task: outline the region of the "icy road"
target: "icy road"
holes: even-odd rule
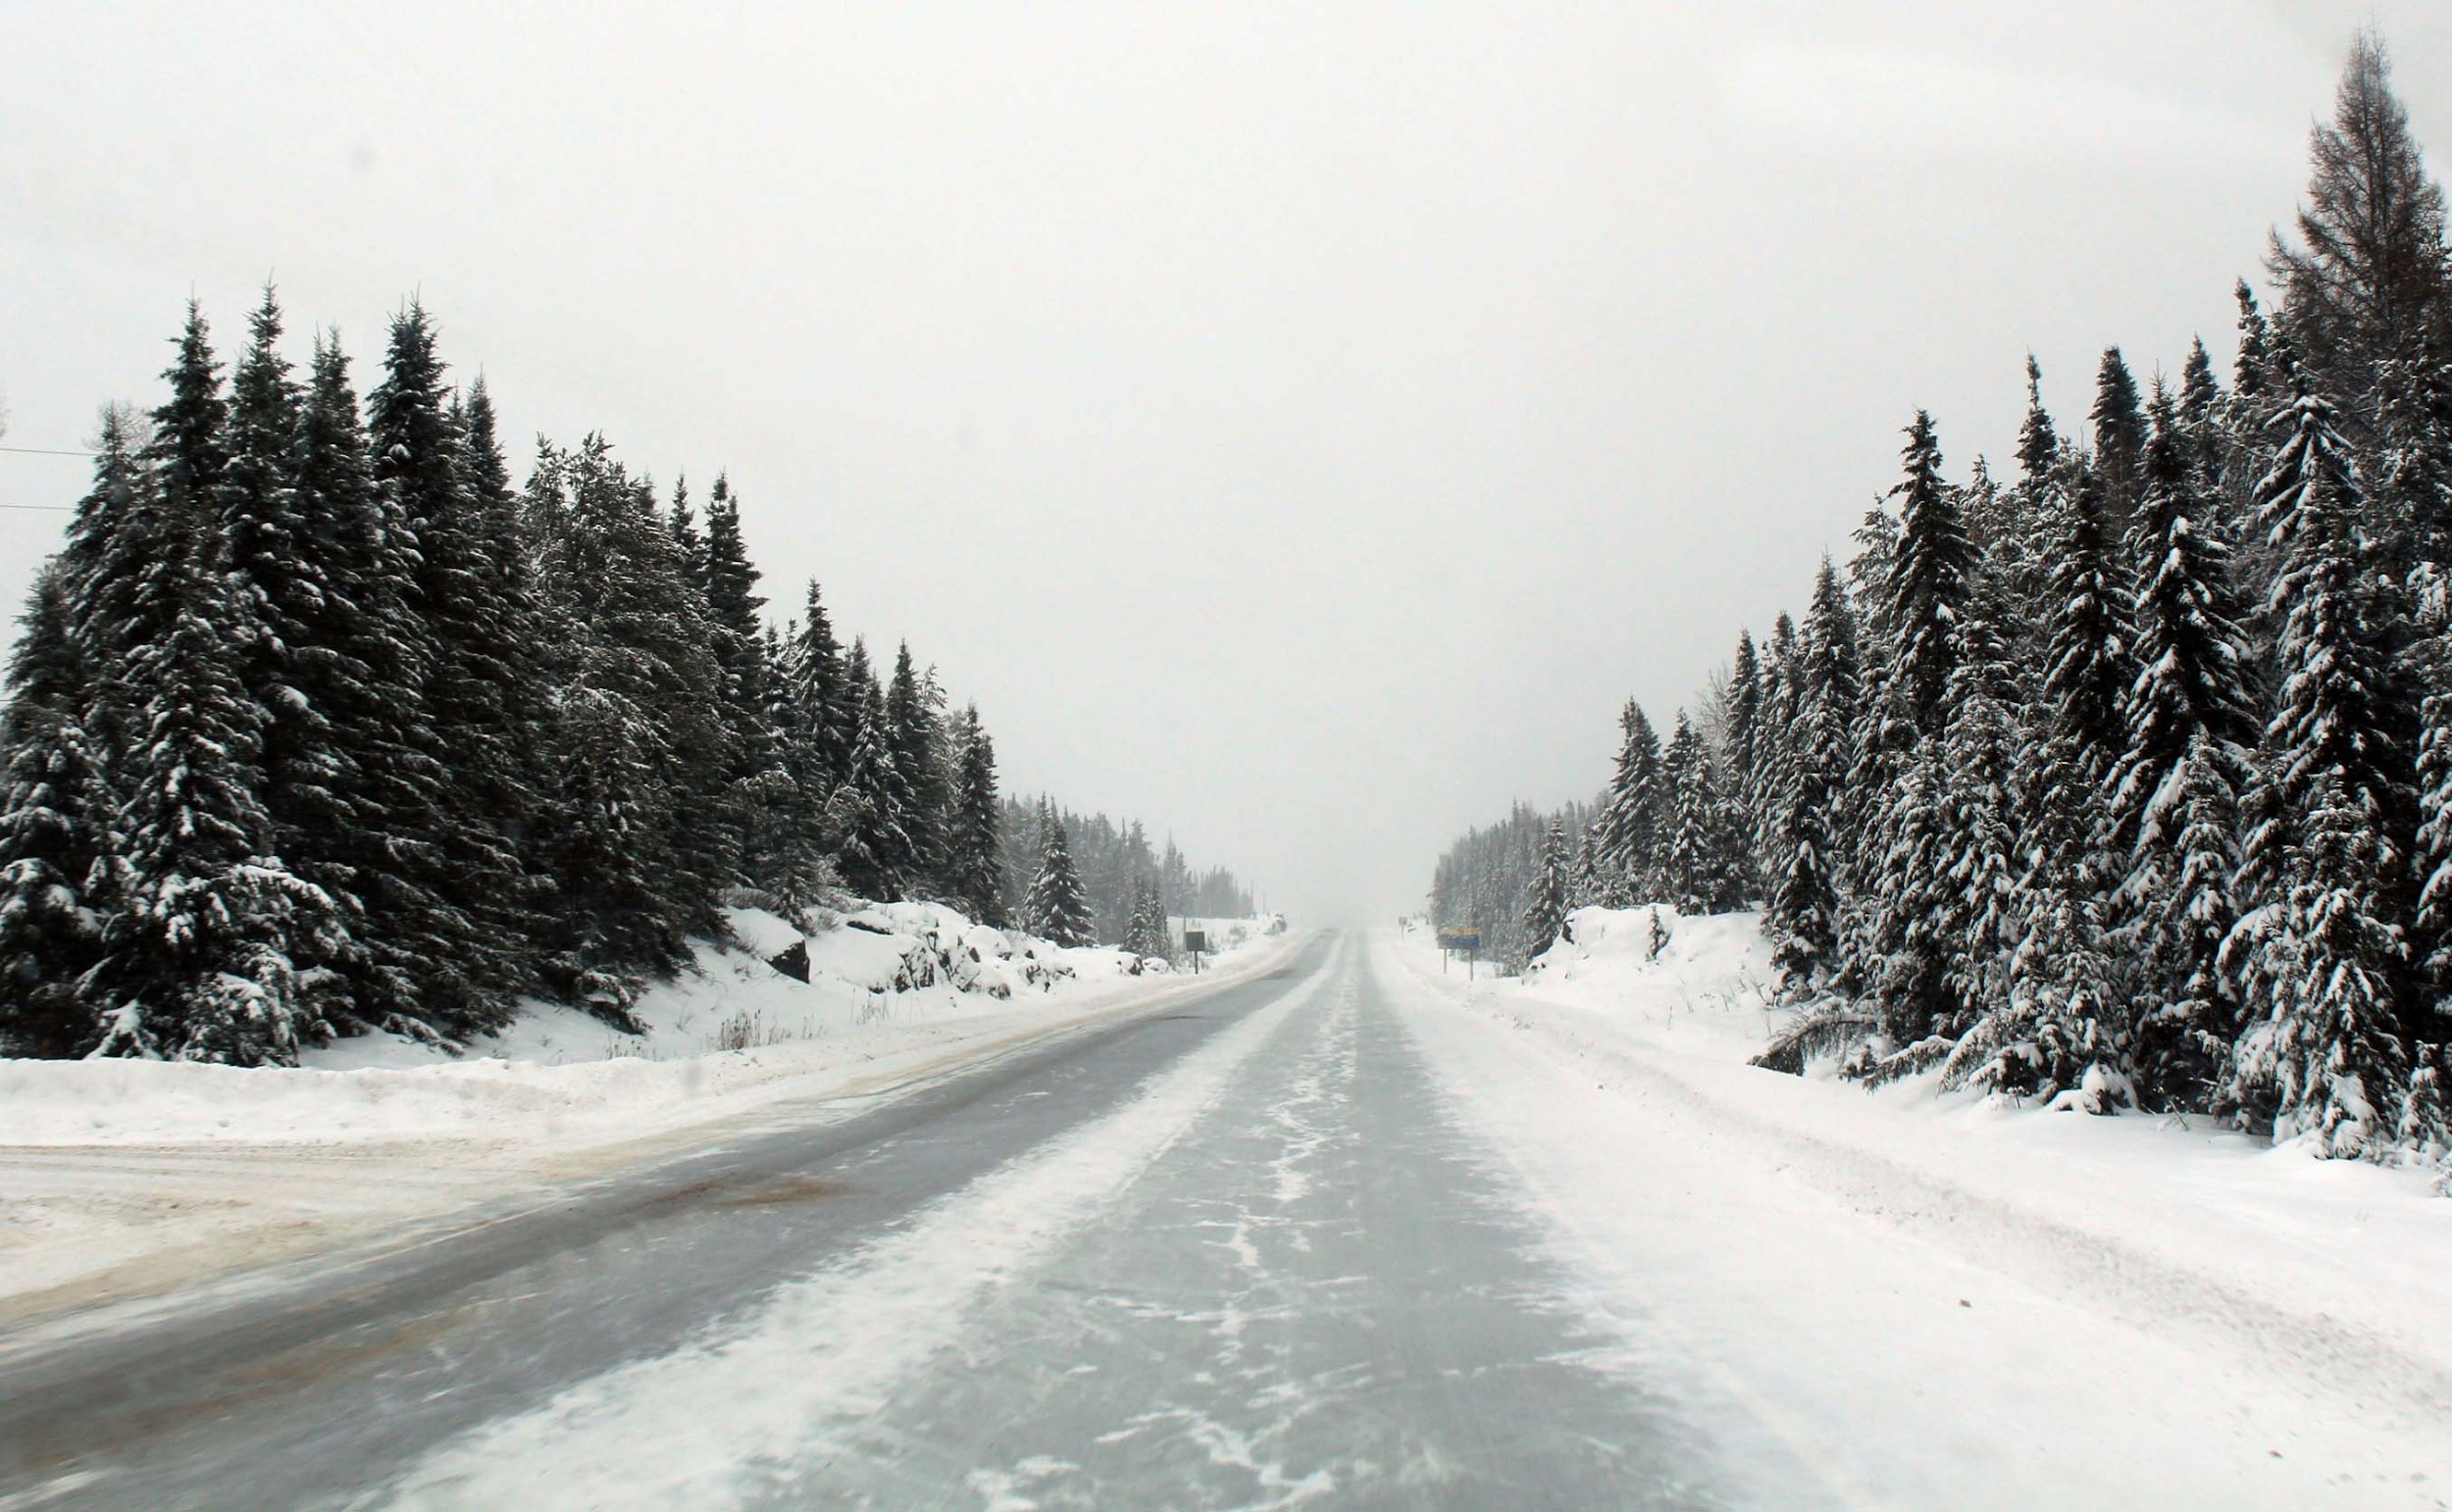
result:
[[[1566,1311],[1492,1173],[1450,1119],[1361,945],[1323,939],[1272,977],[948,1079],[874,1109],[753,1134],[690,1161],[311,1283],[6,1364],[5,1505],[123,1507],[1078,1506],[1714,1506],[1743,1499],[1724,1454],[1613,1339],[1593,1336]]]
[[[2357,1416],[2243,1370],[2202,1375],[2221,1355],[2161,1354],[2149,1332],[2074,1312],[1899,1231],[1832,1218],[1718,1129],[1663,1103],[1637,1123],[1572,1123],[1625,1104],[1577,1060],[1548,1060],[1388,949],[1329,936],[1277,970],[879,1097],[783,1108],[684,1159],[348,1265],[299,1270],[70,1337],[0,1339],[0,1507],[432,1508],[695,1507],[1765,1507],[2106,1505],[2433,1506],[2441,1444],[2413,1439],[2396,1393]],[[2088,1462],[2129,1468],[2084,1491],[2055,1473]],[[1557,1199],[1562,1181],[1585,1191],[1580,1216]],[[2320,1430],[2329,1460],[2293,1456]]]

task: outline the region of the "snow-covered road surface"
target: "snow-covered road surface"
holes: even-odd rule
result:
[[[1378,942],[1328,938],[1260,979],[1009,1055],[844,1118],[749,1128],[685,1161],[600,1184],[552,1208],[44,1354],[0,1341],[0,1507],[2435,1507],[2452,1479],[2452,1443],[2424,1358],[2379,1355],[2365,1382],[2261,1314],[2234,1320],[2185,1274],[2138,1268],[2097,1302],[2027,1249],[2052,1235],[1841,1147],[1791,1137],[1698,1091],[1671,1067],[1604,1054]]]

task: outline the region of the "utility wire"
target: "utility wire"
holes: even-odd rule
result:
[[[0,446],[0,452],[5,452],[21,454],[90,458],[97,454],[79,450],[67,450],[7,446]]]
[[[36,506],[14,504],[0,504],[0,509],[22,511],[62,512],[75,513],[75,508],[71,506]]]

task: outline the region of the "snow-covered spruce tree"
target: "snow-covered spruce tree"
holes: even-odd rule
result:
[[[1132,890],[1133,901],[1121,947],[1136,956],[1170,959],[1173,953],[1166,910],[1162,894],[1155,878],[1146,876],[1135,880]]]
[[[1890,1074],[1904,1074],[1934,1063],[1952,1047],[1959,1004],[1949,985],[1956,946],[1950,926],[1960,902],[1949,875],[1949,787],[1941,738],[1918,742],[1894,763],[1890,789],[1872,810],[1878,823],[1862,851],[1869,863],[1862,874],[1860,967],[1863,994],[1879,1034],[1848,1063],[1851,1074],[1879,1075],[1884,1063],[1901,1054]]]
[[[2227,468],[2231,444],[2225,422],[2227,402],[2203,340],[2195,337],[2184,363],[2177,408],[2177,428],[2183,442],[2182,451],[2200,495],[2208,495],[2217,488]],[[2215,522],[2201,511],[2197,521],[2200,530]]]
[[[2067,452],[2040,394],[2040,366],[2030,353],[2026,362],[2027,405],[2017,451],[2018,475],[2012,482],[1969,489],[1969,536],[2002,622],[1995,627],[2007,642],[2012,658],[2022,666],[2040,661],[2040,648],[2032,643],[2047,616],[2051,564],[2038,526],[2057,511],[2057,494],[2067,479]]]
[[[1595,861],[1596,853],[1596,829],[1589,824],[1579,829],[1574,845],[1568,880],[1568,905],[1570,909],[1596,905],[1601,902],[1601,892]]]
[[[37,574],[9,667],[7,710],[0,727],[7,758],[0,811],[0,1054],[54,1058],[77,1055],[93,1043],[99,1029],[84,990],[86,974],[99,958],[101,928],[118,843],[111,830],[116,807],[104,774],[104,758],[85,731],[83,707],[92,673],[76,638],[64,570],[56,560]],[[127,460],[123,441],[106,442],[104,467],[113,472]]]
[[[885,698],[886,737],[907,790],[904,829],[910,842],[910,885],[915,888],[936,890],[946,864],[945,825],[950,799],[948,779],[943,760],[942,696],[931,679],[921,679],[906,641],[900,644]]]
[[[1920,410],[1907,430],[1903,480],[1890,491],[1901,507],[1895,523],[1878,511],[1866,523],[1858,566],[1870,580],[1883,661],[1865,692],[1841,830],[1857,836],[1852,870],[1861,896],[1843,939],[1842,983],[1871,997],[1892,1048],[1923,1043],[1956,1016],[1955,1000],[1946,985],[1952,952],[1947,930],[1943,842],[1948,799],[1941,746],[1976,566],[1956,494],[1941,477],[1941,457],[1931,418]]]
[[[2151,1109],[2203,1108],[2237,1029],[2237,1003],[2218,965],[2221,943],[2238,915],[2231,882],[2239,861],[2239,798],[2252,779],[2257,729],[2248,654],[2226,546],[2220,533],[2202,530],[2209,473],[2184,409],[2158,399],[2147,459],[2141,522],[2132,555],[2146,570],[2136,608],[2137,673],[2124,697],[2125,746],[2110,785],[2109,839],[2126,869],[2116,895],[2119,949],[2136,964],[2140,995],[2133,1066],[2140,1098]]]
[[[353,939],[344,960],[296,964],[339,969],[352,989],[348,1014],[364,1023],[407,1014],[446,1033],[492,1023],[492,1014],[473,1001],[452,961],[418,952],[403,980],[384,969],[399,966],[394,941],[374,939],[409,921],[366,913],[360,893],[383,882],[395,860],[384,845],[400,816],[368,803],[359,746],[386,739],[388,722],[422,707],[416,689],[393,678],[371,689],[369,656],[389,667],[399,654],[378,638],[404,635],[403,649],[420,648],[420,630],[395,613],[377,629],[361,622],[401,586],[383,573],[408,566],[389,543],[376,519],[352,396],[345,419],[320,410],[310,434],[307,393],[278,349],[283,320],[269,285],[251,324],[251,343],[233,373],[222,521],[231,583],[251,634],[237,646],[240,675],[263,711],[260,796],[271,824],[270,847],[293,871],[332,898]],[[379,766],[397,751],[369,751],[365,759]],[[431,819],[432,804],[410,811]]]
[[[1620,714],[1621,741],[1613,772],[1596,820],[1599,855],[1597,861],[1605,901],[1615,908],[1629,906],[1645,897],[1658,897],[1666,827],[1666,818],[1659,739],[1643,710],[1631,697]]]
[[[1833,563],[1825,556],[1819,568],[1799,655],[1797,706],[1779,832],[1782,867],[1774,882],[1764,923],[1786,994],[1793,1000],[1808,1001],[1820,993],[1835,963],[1839,925],[1838,842],[1834,832],[1837,807],[1853,757],[1852,745],[1862,690],[1853,613]]]
[[[821,792],[829,791],[848,774],[863,693],[846,665],[846,652],[837,639],[816,580],[808,583],[792,665],[791,693],[797,723],[795,737],[804,745],[805,781],[816,784]]]
[[[2261,521],[2280,560],[2272,608],[2280,619],[2281,703],[2267,729],[2266,795],[2244,848],[2249,905],[2224,945],[2224,965],[2241,984],[2246,1022],[2216,1104],[2328,1156],[2381,1156],[2401,1141],[2413,1121],[2410,1049],[2403,1037],[2395,987],[2406,968],[2408,906],[2387,890],[2412,862],[2399,819],[2415,810],[2408,756],[2395,747],[2387,672],[2375,650],[2355,522],[2364,494],[2329,405],[2299,368],[2290,404],[2273,421],[2286,438],[2267,476]]]
[[[993,742],[974,706],[967,707],[954,726],[958,753],[953,800],[948,816],[945,889],[949,901],[979,923],[1002,928],[1007,922],[1000,830],[1001,819]],[[1158,907],[1162,917],[1166,907],[1161,897]]]
[[[1794,765],[1796,727],[1800,714],[1800,653],[1795,623],[1784,610],[1777,615],[1763,656],[1757,697],[1758,727],[1753,767],[1746,775],[1746,811],[1752,826],[1744,840],[1750,855],[1755,887],[1765,903],[1786,870],[1787,855],[1780,838]]]
[[[1999,793],[1956,826],[1964,859],[1986,853],[1968,842],[2003,800],[2013,808],[2006,843],[2018,854],[2010,879],[1986,878],[2008,915],[1979,914],[1969,923],[1957,988],[1975,1019],[1945,1069],[1945,1084],[1981,1085],[2013,1095],[2069,1099],[2091,1112],[2110,1112],[2131,1100],[2124,998],[2105,944],[2112,895],[2120,876],[2101,815],[2105,786],[2126,744],[2122,705],[2131,679],[2132,603],[2106,527],[2108,485],[2088,468],[2062,489],[2045,638],[2046,668],[2035,728],[2041,738],[2036,759],[2023,764],[2008,751],[1992,752],[2000,770],[1977,775]],[[2004,678],[1990,689],[1996,710],[2011,696]],[[1989,869],[1962,860],[1960,869],[1981,876]]]
[[[919,811],[918,774],[905,769],[903,755],[897,748],[900,738],[889,689],[870,662],[864,645],[855,641],[854,653],[847,663],[847,671],[862,692],[862,719],[873,728],[886,759],[866,768],[877,811],[894,816],[892,829],[880,831],[875,839],[887,872],[892,879],[892,897],[909,897],[926,884],[925,832],[913,832],[927,821]]]
[[[1895,552],[1888,564],[1884,591],[1889,648],[1890,679],[1915,739],[1938,734],[1946,722],[1946,695],[1958,659],[1958,630],[1971,590],[1976,563],[1956,494],[1941,476],[1941,456],[1931,416],[1919,410],[1910,428],[1903,455],[1906,477],[1891,492],[1900,504]]]
[[[806,587],[803,612],[777,640],[767,705],[777,759],[791,781],[776,798],[774,853],[767,859],[767,886],[801,904],[811,900],[837,876],[835,858],[841,839],[829,818],[830,806],[847,770],[859,704],[845,675],[843,651],[837,641],[816,581]]]
[[[709,576],[707,541],[690,505],[687,479],[685,475],[676,479],[670,507],[665,519],[687,571],[703,593],[706,589]]]
[[[1061,946],[1090,945],[1095,939],[1092,909],[1070,850],[1063,819],[1050,808],[1042,806],[1040,862],[1025,904],[1023,927],[1028,932]]]
[[[600,436],[590,435],[575,450],[542,445],[528,488],[527,513],[547,544],[539,567],[546,602],[559,625],[551,664],[556,698],[550,795],[536,847],[556,884],[546,939],[548,982],[558,991],[622,1024],[637,979],[676,969],[690,960],[688,936],[715,932],[718,893],[734,875],[732,860],[714,850],[722,832],[691,809],[703,806],[729,754],[704,606],[648,488],[629,477]]]
[[[436,884],[442,904],[477,921],[480,978],[489,989],[506,992],[536,981],[535,882],[511,836],[534,831],[537,801],[533,733],[547,724],[545,691],[536,667],[544,645],[519,543],[505,515],[489,511],[465,439],[449,414],[434,325],[414,301],[391,323],[383,379],[366,396],[370,456],[384,514],[415,543],[407,608],[422,622],[434,649],[422,690],[445,782],[430,832],[405,837],[437,853]]]
[[[888,728],[883,691],[876,682],[864,642],[855,640],[843,668],[846,682],[858,700],[846,768],[828,802],[827,823],[838,846],[834,863],[846,887],[858,896],[887,902],[903,898],[910,883],[913,847],[904,827],[908,806],[908,788],[896,770]]]
[[[135,737],[114,764],[120,853],[91,998],[101,1008],[101,1032],[92,1053],[203,1059],[248,1065],[293,1063],[300,1045],[330,1036],[331,973],[296,966],[297,958],[332,961],[346,948],[331,899],[270,855],[271,824],[256,796],[263,713],[242,682],[243,650],[260,630],[231,584],[222,521],[228,510],[228,412],[202,315],[192,307],[145,458],[147,475],[117,529],[134,576],[98,595],[126,610],[101,686]]]
[[[1706,741],[1681,708],[1661,765],[1669,811],[1662,879],[1667,899],[1686,914],[1723,913],[1743,905],[1731,815]]]
[[[1994,1024],[2015,1034],[1998,1005],[2012,1002],[2009,966],[2025,918],[2026,901],[2021,888],[2019,756],[2025,734],[2004,651],[1981,602],[1969,599],[1959,624],[1959,655],[1948,696],[1949,713],[1933,771],[1938,783],[1927,812],[1901,832],[1921,853],[1905,868],[1905,881],[1930,897],[1929,945],[1941,957],[1938,990],[1927,989],[1920,1015],[1898,1014],[1888,1025],[1896,1047],[1872,1072],[1881,1079],[1919,1070],[1956,1051],[1953,1075],[1979,1062]]]
[[[2098,371],[2096,396],[2090,414],[2093,441],[2092,466],[2102,484],[2105,528],[2113,541],[2124,540],[2132,528],[2143,486],[2144,454],[2149,434],[2140,393],[2118,346],[2105,349]]]
[[[2420,579],[2440,576],[2452,559],[2452,364],[2424,348],[2386,363],[2377,379],[2375,511],[2394,547],[2386,556],[2385,569],[2412,593],[2425,591]]]
[[[294,699],[317,718],[284,720],[291,735],[267,762],[265,798],[281,856],[339,902],[358,945],[344,969],[354,1020],[412,1035],[456,1038],[500,1025],[509,1007],[487,972],[492,946],[468,913],[450,904],[445,856],[435,843],[448,778],[423,697],[435,650],[423,619],[410,608],[416,570],[414,541],[377,488],[346,358],[333,340],[317,339],[299,413],[290,478],[291,564],[269,565],[258,579],[263,614],[281,649],[258,697]]]
[[[1757,768],[1766,743],[1763,727],[1762,659],[1749,630],[1741,630],[1722,702],[1722,737],[1718,768],[1725,822],[1730,826],[1729,841],[1734,892],[1741,900],[1754,898],[1759,892],[1756,879],[1754,841],[1759,826],[1755,805]]]
[[[1955,1057],[1956,1074],[2008,1094],[2065,1098],[2092,1113],[2109,1113],[2133,1100],[2125,992],[2107,947],[2114,894],[2122,876],[2104,820],[2104,792],[2129,742],[2123,707],[2133,678],[2133,604],[2120,542],[2112,535],[2112,484],[2084,467],[2060,496],[2045,637],[2045,676],[2037,722],[2041,757],[2017,775],[2026,788],[2014,796],[2023,833],[2020,918],[2003,993],[2007,1003],[1971,1033]],[[1970,997],[1978,1006],[2000,997]]]
[[[1565,925],[1570,892],[1568,849],[1562,822],[1553,819],[1545,838],[1537,872],[1521,918],[1528,954],[1537,956],[1559,938]]]
[[[769,683],[773,676],[760,611],[767,601],[755,591],[760,575],[749,559],[741,527],[740,504],[726,475],[719,474],[709,496],[697,580],[705,600],[710,645],[721,680],[721,708],[733,757],[723,772],[726,801],[737,832],[741,871],[751,882],[796,901],[805,901],[807,861],[798,842],[807,821],[798,810],[794,782],[781,755],[770,712]]]

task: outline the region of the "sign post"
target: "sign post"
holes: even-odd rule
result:
[[[1205,931],[1194,929],[1187,926],[1184,934],[1184,947],[1192,956],[1194,973],[1198,976],[1201,970],[1201,955],[1205,948]]]
[[[1443,953],[1443,973],[1446,969],[1449,954],[1456,951],[1465,951],[1468,962],[1468,980],[1472,979],[1474,966],[1481,943],[1481,933],[1477,926],[1442,928],[1437,932],[1437,941]]]

